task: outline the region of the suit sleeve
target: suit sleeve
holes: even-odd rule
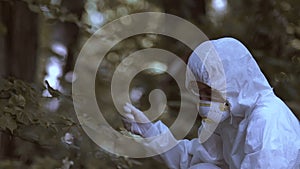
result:
[[[205,167],[216,168],[220,168],[216,166],[221,166],[225,164],[223,158],[222,147],[222,143],[219,135],[212,135],[205,143],[201,144],[199,143],[198,139],[187,140],[187,139],[176,141],[176,146],[175,146],[166,152],[162,153],[156,157],[162,161],[171,169],[186,169],[201,165],[205,168]],[[171,141],[175,139],[169,130],[162,122],[158,121],[152,126],[150,130],[146,133],[147,137],[154,136],[158,135],[162,133],[169,132],[169,138],[165,138],[166,141],[159,140],[160,143],[156,143],[157,146],[158,144],[160,149],[164,144],[166,145]]]

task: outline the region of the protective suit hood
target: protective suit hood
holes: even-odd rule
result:
[[[159,156],[167,165],[171,169],[199,169],[197,168],[225,169],[300,169],[300,128],[299,121],[281,99],[276,96],[254,59],[244,45],[237,40],[230,38],[224,38],[216,40],[208,41],[201,44],[193,53],[190,57],[188,64],[186,84],[188,88],[195,89],[190,82],[195,80],[204,83],[221,92],[221,95],[230,103],[231,123],[228,119],[221,123],[217,123],[218,127],[213,131],[207,141],[203,142],[199,142],[199,138],[179,140],[175,147]],[[149,131],[148,134],[154,136],[170,130],[158,120]],[[165,137],[164,141],[158,140],[156,143],[159,149],[169,141],[171,137]],[[217,107],[210,106],[210,111]],[[217,114],[213,110],[211,114]],[[193,90],[196,95],[198,91]],[[201,138],[201,134],[197,136]]]
[[[274,92],[256,62],[246,47],[242,43],[235,39],[231,38],[222,38],[217,40],[213,40],[205,42],[198,46],[190,57],[188,63],[188,68],[186,75],[186,86],[188,87],[190,83],[194,79],[207,85],[221,92],[230,105],[230,114],[237,117],[245,117],[253,108],[258,100],[263,96]]]

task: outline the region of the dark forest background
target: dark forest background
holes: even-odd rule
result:
[[[81,48],[89,37],[103,25],[113,20],[132,13],[151,11],[170,13],[183,18],[198,26],[210,39],[230,36],[238,39],[243,42],[252,53],[277,95],[285,101],[297,117],[300,118],[300,0],[251,0],[247,1],[225,0],[59,0],[0,0],[0,158],[0,169],[53,169],[57,168],[66,169],[85,169],[110,168],[114,169],[139,168],[166,168],[164,165],[150,158],[140,159],[132,159],[111,154],[98,147],[83,131],[79,124],[72,104],[71,89],[74,64]],[[122,41],[108,53],[97,74],[96,85],[97,100],[103,104],[107,119],[112,123],[116,129],[123,127],[120,118],[115,111],[110,94],[110,80],[117,65],[127,56],[134,51],[144,48],[158,47],[172,52],[186,61],[191,52],[186,46],[173,39],[156,35],[139,35]],[[160,118],[167,123],[175,119],[181,97],[177,95],[178,89],[173,80],[163,73],[155,72],[143,72],[136,77],[132,83],[131,89],[135,93],[134,97],[136,105],[143,109],[149,107],[148,94],[152,89],[160,87],[164,90],[168,98],[168,115]],[[200,124],[198,119],[187,138],[196,137],[196,131]],[[49,86],[45,85],[45,80],[49,81]]]

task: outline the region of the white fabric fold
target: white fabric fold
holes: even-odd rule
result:
[[[196,50],[198,54],[203,55],[205,64],[194,52],[191,56],[188,63],[191,72],[187,72],[187,86],[189,83],[189,76],[193,73],[198,81],[211,85],[212,82],[217,88],[218,84],[223,85],[226,81],[226,89],[222,89],[230,106],[230,113],[231,117],[218,125],[218,135],[214,134],[204,143],[200,144],[197,139],[189,140],[179,140],[177,146],[159,156],[171,169],[198,169],[202,168],[259,169],[300,169],[300,128],[299,121],[287,106],[274,94],[272,89],[251,54],[242,43],[235,39],[231,38],[222,38],[217,40],[202,43]],[[225,77],[220,78],[216,78],[220,81],[211,81],[211,77],[207,78],[207,72],[205,72],[208,66],[215,62],[209,58],[211,54],[215,55],[217,53],[223,65]],[[167,132],[169,129],[160,122],[153,125],[146,135],[149,136],[157,135],[163,132]],[[158,147],[161,145],[166,146],[168,142],[156,142]],[[216,76],[218,77],[218,67],[214,67],[209,70],[216,70]],[[207,45],[211,43],[214,45]]]

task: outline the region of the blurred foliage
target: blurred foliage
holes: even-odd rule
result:
[[[84,0],[83,15],[79,16],[61,4],[65,0],[21,0],[27,3],[30,10],[41,15],[41,23],[46,19],[47,24],[43,28],[41,35],[44,41],[51,40],[43,37],[51,37],[54,23],[74,23],[80,28],[80,43],[75,49],[76,55],[89,36],[106,23],[123,16],[137,12],[150,11],[171,12],[192,22],[205,32],[210,39],[214,39],[226,36],[232,36],[242,41],[250,50],[268,79],[276,94],[286,102],[298,117],[300,117],[300,36],[300,1],[294,0],[277,1],[273,0],[260,0],[244,1],[228,0],[225,11],[219,12],[211,5],[214,0],[206,0],[205,13],[200,15],[195,15],[190,10],[196,3],[192,0],[182,1],[179,5],[169,0],[160,1],[140,0]],[[48,90],[50,94],[57,90],[50,86],[45,87],[39,78],[35,84],[31,84],[12,78],[2,79],[0,83],[0,131],[4,133],[14,142],[11,154],[7,159],[0,161],[0,168],[8,169],[13,168],[47,169],[58,168],[64,169],[75,168],[139,168],[143,163],[143,168],[164,168],[164,165],[149,159],[136,160],[109,154],[94,144],[80,127],[73,109],[71,94],[71,85],[60,77],[63,90],[53,97],[43,97],[43,91]],[[185,46],[176,40],[151,34],[135,36],[127,39],[112,48],[101,64],[97,74],[96,85],[96,92],[98,101],[105,114],[106,118],[116,130],[122,125],[112,102],[110,92],[110,82],[115,69],[123,59],[135,51],[146,48],[156,47],[165,49],[174,53],[186,60],[191,51]],[[135,104],[143,110],[149,108],[148,94],[152,89],[161,87],[166,93],[168,100],[167,112],[161,119],[170,125],[176,117],[180,101],[177,86],[171,78],[164,74],[158,75],[152,75],[146,72],[141,72],[132,84],[131,89],[141,88],[143,92],[140,99]],[[62,60],[61,56],[54,53],[47,53],[51,48],[51,42],[47,42],[49,48],[39,47],[40,53],[46,53],[46,58],[53,55]],[[195,138],[199,123],[197,123],[186,138]],[[0,34],[4,34],[9,30],[0,22]],[[51,105],[58,102],[60,106],[55,111],[51,110]],[[42,72],[37,72],[37,76],[41,76]],[[15,1],[5,1],[13,4]]]
[[[123,157],[118,157],[103,151],[89,139],[82,130],[76,118],[75,113],[72,108],[70,97],[65,96],[53,97],[42,97],[42,90],[45,88],[36,89],[26,82],[11,78],[6,80],[2,79],[0,85],[0,127],[1,131],[15,138],[15,142],[13,156],[18,157],[14,160],[10,160],[0,161],[0,168],[9,168],[52,169],[56,168],[64,169],[85,167],[83,168],[105,168],[108,166],[113,166],[113,168],[129,168],[134,164],[139,164],[139,162]],[[54,99],[58,101],[65,106],[54,113],[46,110],[45,105]]]
[[[80,22],[78,17],[74,14],[68,11],[67,9],[60,6],[60,1],[41,0],[22,0],[27,3],[29,8],[32,12],[38,13],[40,14],[50,21],[53,20],[57,20],[65,22],[67,21],[70,22],[78,23],[76,24],[80,25],[79,21]]]
[[[263,1],[255,0],[257,1],[238,2],[231,0],[229,0],[229,12],[220,19],[216,21],[215,26],[211,33],[213,37],[224,36],[234,36],[243,42],[247,48],[251,51],[271,85],[274,89],[275,93],[287,103],[298,117],[300,117],[300,96],[299,98],[300,90],[300,67],[299,56],[300,58],[299,41],[300,35],[299,29],[300,23],[298,19],[300,15],[299,8],[300,2],[295,0],[279,1],[269,0]]]

